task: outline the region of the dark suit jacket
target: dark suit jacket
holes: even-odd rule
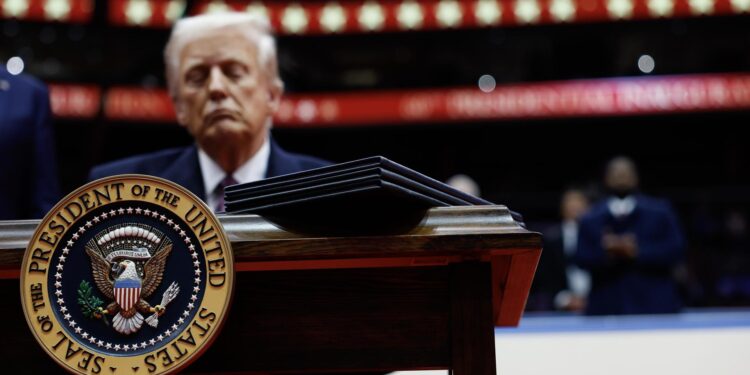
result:
[[[147,154],[139,155],[97,166],[93,168],[89,176],[89,180],[120,174],[133,173],[157,176],[174,182],[186,188],[202,199],[206,200],[206,193],[198,159],[198,150],[196,144],[186,147],[169,149]],[[284,150],[271,139],[271,148],[267,170],[266,177],[271,177],[322,167],[331,163],[314,157],[288,152]]]
[[[592,289],[589,296],[587,313],[595,315],[612,314],[640,314],[677,312],[681,306],[676,284],[672,275],[673,268],[683,260],[685,241],[673,209],[667,202],[643,195],[637,195],[635,210],[625,218],[617,219],[610,213],[606,201],[601,202],[594,206],[590,212],[582,218],[579,229],[578,250],[575,258],[580,267],[590,270],[592,277]],[[606,254],[601,244],[602,236],[606,231],[617,234],[632,233],[637,237],[638,253],[634,260],[625,260],[613,259]]]
[[[41,218],[56,203],[60,196],[54,147],[54,139],[48,90],[42,83],[28,76],[15,76],[8,74],[4,66],[0,66],[0,182],[0,220]]]

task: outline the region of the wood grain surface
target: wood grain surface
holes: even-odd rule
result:
[[[388,236],[336,237],[289,232],[256,215],[221,216],[221,221],[232,243],[238,274],[232,308],[221,334],[209,350],[187,369],[188,373],[342,373],[421,369],[452,368],[455,374],[495,374],[493,323],[513,327],[520,320],[541,249],[541,235],[527,230],[513,220],[505,206],[441,207],[427,211],[420,224],[403,233]],[[6,279],[0,281],[0,317],[6,324],[6,340],[0,340],[0,356],[8,373],[56,373],[60,371],[35,342],[23,318],[18,289],[18,273],[24,249],[39,222],[34,221],[0,222],[0,275]]]

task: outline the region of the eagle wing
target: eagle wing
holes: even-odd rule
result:
[[[144,280],[142,286],[141,294],[142,298],[148,298],[158,287],[162,281],[167,258],[171,252],[172,248],[172,244],[166,246],[146,262],[144,266]]]
[[[99,290],[104,296],[110,300],[114,300],[115,299],[113,291],[113,282],[110,278],[110,263],[105,260],[99,253],[89,247],[85,247],[85,250],[91,259],[92,273],[93,278]]]

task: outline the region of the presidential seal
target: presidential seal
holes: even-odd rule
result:
[[[25,253],[21,271],[21,296],[26,320],[39,343],[53,359],[68,371],[84,374],[160,374],[178,371],[197,358],[218,334],[229,307],[234,281],[232,250],[221,225],[204,203],[184,188],[163,179],[138,175],[123,175],[98,180],[84,186],[67,196],[50,211],[37,228]]]

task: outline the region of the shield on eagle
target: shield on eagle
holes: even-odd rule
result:
[[[141,287],[141,281],[133,279],[119,279],[114,281],[114,293],[117,304],[118,303],[122,310],[127,311],[131,309],[140,299]]]

